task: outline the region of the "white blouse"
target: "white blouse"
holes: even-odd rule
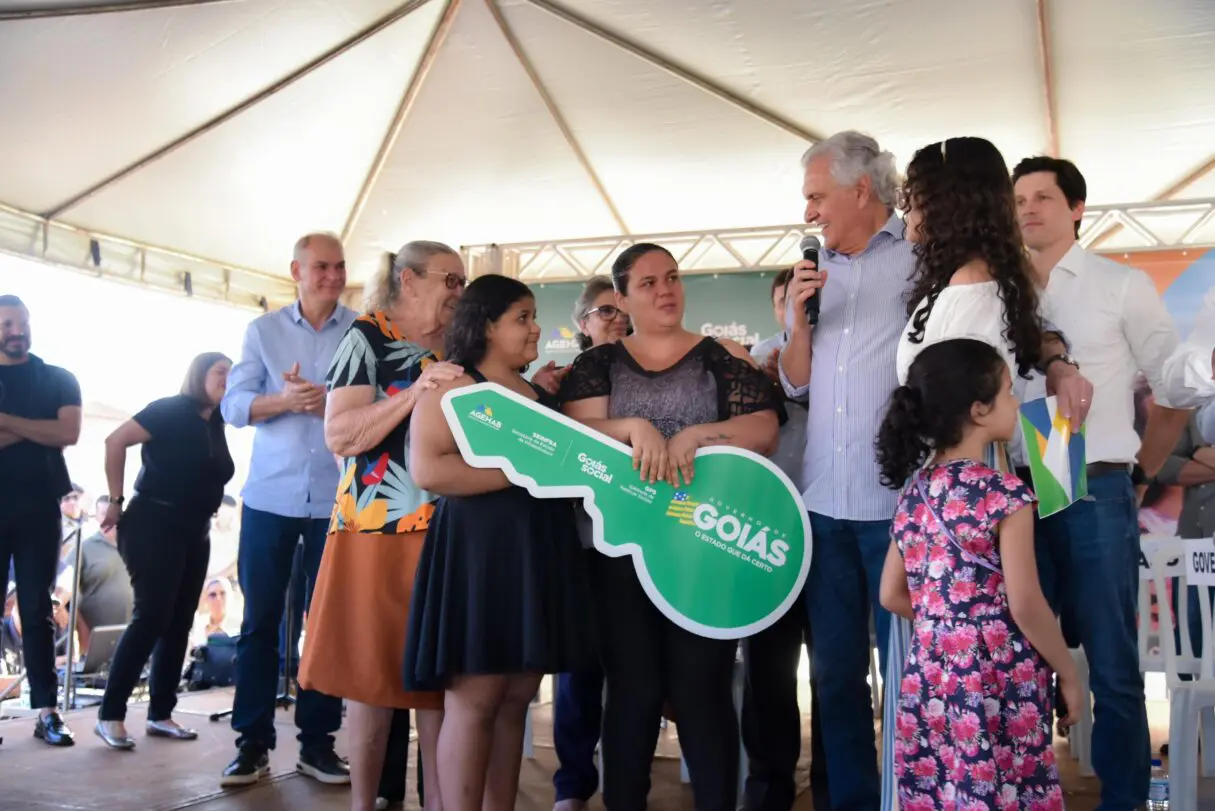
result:
[[[1004,334],[1006,327],[1003,302],[999,296],[997,281],[947,286],[940,293],[925,324],[922,340],[915,344],[908,338],[913,329],[914,316],[909,320],[898,345],[896,359],[898,379],[900,386],[906,383],[911,364],[921,351],[929,345],[951,338],[971,338],[984,341],[996,348],[1008,365],[1014,381],[1017,373],[1016,363],[1011,347]],[[916,314],[923,309],[925,302],[921,301],[916,308]]]

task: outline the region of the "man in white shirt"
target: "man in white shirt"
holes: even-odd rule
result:
[[[1087,423],[1088,497],[1036,524],[1036,548],[1043,591],[1063,621],[1065,632],[1084,648],[1089,664],[1096,713],[1092,746],[1094,768],[1102,783],[1101,810],[1131,811],[1146,803],[1150,771],[1150,743],[1137,648],[1136,607],[1138,584],[1139,536],[1135,487],[1158,471],[1174,447],[1189,413],[1171,408],[1162,374],[1164,364],[1179,344],[1174,325],[1150,278],[1143,272],[1086,252],[1076,243],[1086,197],[1085,179],[1071,162],[1045,156],[1023,160],[1013,171],[1018,217],[1036,271],[1044,317],[1058,326],[1069,340],[1072,352],[1046,360],[1046,369],[1056,362],[1077,366],[1095,387]],[[1145,373],[1157,396],[1142,442],[1134,429],[1133,389],[1139,371]],[[1044,384],[1039,378],[1030,382],[1027,400],[1045,396]]]
[[[1215,286],[1206,295],[1189,337],[1173,354],[1165,364],[1164,373],[1166,392],[1170,403],[1177,407],[1198,407],[1215,400],[1215,298]]]

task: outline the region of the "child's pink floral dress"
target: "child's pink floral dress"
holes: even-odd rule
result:
[[[1003,578],[998,543],[998,525],[1004,518],[1035,503],[1034,495],[1022,480],[972,460],[958,460],[917,472],[903,491],[891,531],[904,559],[915,615],[914,631],[902,682],[896,734],[895,755],[900,811],[977,811],[981,809],[1051,811],[1064,809],[1052,744],[1051,670],[1013,622]]]

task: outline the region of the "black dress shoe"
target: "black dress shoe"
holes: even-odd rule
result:
[[[50,746],[61,747],[68,747],[73,746],[75,742],[73,733],[61,716],[57,712],[53,712],[45,717],[40,716],[34,730],[34,736],[42,740]]]
[[[225,769],[222,775],[220,783],[221,787],[248,785],[256,783],[262,778],[269,774],[270,768],[267,751],[253,747],[245,747],[238,750],[237,756]]]
[[[333,749],[301,751],[297,767],[298,771],[322,783],[330,785],[344,785],[350,783],[350,774],[349,765],[342,759],[338,757]]]

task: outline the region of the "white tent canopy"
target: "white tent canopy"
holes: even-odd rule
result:
[[[847,127],[870,132],[905,165],[917,147],[953,135],[982,135],[996,142],[1010,164],[1027,155],[1053,152],[1075,160],[1088,177],[1090,204],[1215,197],[1215,3],[1210,0],[872,0],[248,0],[129,3],[0,1],[0,248],[133,280],[179,287],[186,270],[197,293],[245,302],[282,297],[291,243],[309,229],[342,232],[354,280],[367,275],[379,253],[419,237],[463,245],[767,226],[799,221],[800,155],[813,139]]]

